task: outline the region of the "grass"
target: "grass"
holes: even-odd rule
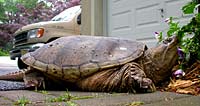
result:
[[[46,95],[50,93],[49,92],[45,90],[40,90],[42,91],[35,91]]]
[[[76,100],[87,99],[94,98],[96,96],[83,96],[77,97],[79,96],[76,96],[72,97],[72,100]]]
[[[140,106],[144,104],[144,102],[136,101],[134,102],[133,102],[129,104],[125,105],[128,106]]]
[[[24,96],[23,96],[17,100],[14,104],[20,106],[26,106],[26,105],[31,103],[31,101]]]
[[[75,100],[88,99],[96,97],[95,95],[91,96],[72,96],[68,91],[68,89],[64,94],[57,97],[47,97],[45,101],[42,103],[47,103],[60,102],[64,102],[68,105],[66,106],[77,106],[79,105],[70,100]],[[26,106],[28,104],[34,104],[34,102],[32,102],[29,100],[24,96],[20,97],[14,104],[15,105],[22,106]],[[49,92],[44,90],[40,90],[42,91],[37,91],[35,92],[41,93],[45,95],[49,95]]]
[[[0,47],[0,56],[9,56],[9,52],[1,49]]]
[[[77,104],[71,101],[67,101],[66,104],[67,102],[67,106],[79,106]]]
[[[64,102],[68,105],[66,106],[77,106],[79,105],[70,100],[77,100],[84,99],[88,99],[96,97],[96,95],[90,96],[73,96],[69,93],[68,89],[64,94],[57,97],[46,97],[46,100],[43,102],[48,103],[60,102]],[[48,91],[44,90],[38,90],[40,91],[36,91],[34,92],[40,93],[46,95],[51,95]],[[21,104],[21,101],[20,102]]]
[[[71,96],[70,96],[65,93],[65,94],[58,97],[52,98],[48,98],[48,100],[46,101],[53,102],[65,102],[70,100]]]
[[[72,100],[88,99],[96,97],[94,96],[72,96],[67,90],[66,93],[63,95],[58,96],[60,97],[53,98],[49,98],[49,101],[52,102],[64,102]]]
[[[51,98],[47,98],[47,100],[45,101],[52,102],[70,102],[68,101],[73,100],[88,99],[96,97],[94,96],[73,96],[69,93],[68,89],[64,94],[57,97]],[[43,94],[49,94],[47,91],[43,90],[41,91],[36,91]]]
[[[57,97],[51,98],[47,98],[47,100],[45,101],[50,102],[64,102],[68,105],[66,106],[77,106],[79,105],[75,103],[71,100],[73,100],[88,99],[96,97],[94,96],[72,96],[68,91],[68,89],[64,94]]]

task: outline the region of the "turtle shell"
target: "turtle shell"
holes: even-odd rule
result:
[[[117,67],[125,64],[129,62],[133,61],[143,55],[146,46],[142,43],[125,39],[110,37],[105,37],[89,36],[79,35],[81,36],[76,36],[62,37],[56,40],[45,45],[33,52],[28,53],[22,56],[21,58],[24,62],[30,66],[55,77],[73,82],[77,80],[78,79],[83,78],[95,73],[95,72],[103,70],[110,68]]]

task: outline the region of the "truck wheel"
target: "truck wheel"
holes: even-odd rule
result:
[[[26,65],[19,57],[18,59],[18,68],[20,69],[24,69],[28,67],[28,65]]]

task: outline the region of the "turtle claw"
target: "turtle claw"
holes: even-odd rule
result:
[[[26,80],[28,79],[24,80],[26,88],[27,87],[28,88],[35,87],[35,89],[37,92],[38,88],[43,87],[41,88],[45,89],[45,82],[43,78],[34,78],[36,79]]]
[[[140,88],[147,88],[152,84],[152,80],[148,78],[142,78],[142,82],[140,84]]]
[[[43,87],[44,90],[45,88],[45,82],[44,78],[41,73],[37,72],[33,72],[31,73],[25,74],[23,80],[24,78],[24,80],[26,87],[35,87],[36,92],[38,88]]]
[[[140,92],[155,92],[156,90],[156,88],[154,84],[151,79],[147,78],[143,78],[142,76],[132,76],[132,77],[134,80],[136,84],[137,85],[139,85],[137,87],[137,91]]]
[[[153,83],[149,86],[149,90],[151,91],[148,92],[155,92],[156,90],[156,88],[154,84]]]
[[[141,92],[146,92],[151,93],[156,91],[156,88],[154,84],[151,79],[147,78],[142,78],[142,82],[139,82],[140,86],[140,89],[144,91]]]

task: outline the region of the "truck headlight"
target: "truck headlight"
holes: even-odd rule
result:
[[[39,29],[35,29],[28,31],[28,34],[29,38],[34,38],[38,37],[39,38],[43,36],[44,30],[43,28],[37,28]]]

